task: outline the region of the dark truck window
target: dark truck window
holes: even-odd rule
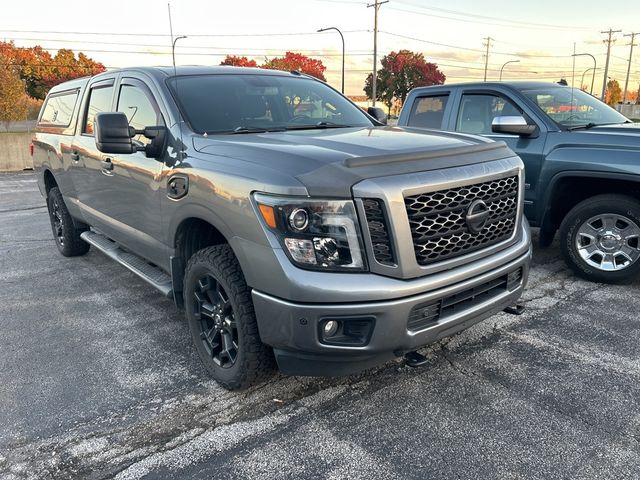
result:
[[[226,133],[244,129],[252,131],[281,130],[315,128],[319,125],[338,127],[357,126],[374,126],[364,112],[338,93],[323,83],[303,77],[246,74],[238,75],[219,74],[217,75],[197,75],[172,78],[169,83],[174,95],[177,99],[184,116],[195,132],[202,133]]]
[[[142,131],[145,127],[153,126],[164,125],[164,121],[161,114],[158,106],[154,99],[144,89],[131,85],[123,84],[120,89],[117,111],[126,114],[130,126]],[[147,144],[152,141],[142,135],[138,135],[133,139],[143,144]]]
[[[414,127],[440,129],[442,128],[443,117],[449,95],[430,96],[417,98],[412,107],[408,121],[408,125]]]
[[[500,116],[518,116],[522,115],[521,110],[508,100],[498,95],[480,94],[464,94],[462,98],[456,124],[456,131],[465,133],[476,134],[492,134],[492,123],[494,118]]]
[[[83,129],[83,133],[90,135],[93,135],[94,131],[94,119],[96,114],[102,112],[107,112],[111,111],[111,104],[114,88],[113,86],[107,86],[103,87],[95,87],[91,89],[90,94],[87,111],[85,116],[86,120]]]
[[[70,124],[78,96],[78,90],[74,90],[72,91],[55,94],[47,98],[46,102],[43,108],[42,114],[38,124],[55,126],[68,127]]]

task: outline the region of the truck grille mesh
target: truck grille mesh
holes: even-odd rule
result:
[[[518,201],[518,176],[507,177],[507,178],[455,188],[405,197],[405,204],[412,234],[417,263],[421,265],[426,265],[475,251],[503,241],[513,234],[516,224]],[[487,222],[479,233],[474,233],[468,227],[466,221],[467,208],[476,200],[484,201],[490,212]]]
[[[387,265],[395,265],[395,260],[384,212],[384,206],[382,201],[376,199],[364,198],[363,204],[375,258],[379,263]]]

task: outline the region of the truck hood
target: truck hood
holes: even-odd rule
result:
[[[320,129],[253,134],[193,136],[193,146],[198,153],[219,157],[226,157],[287,173],[306,186],[310,195],[345,196],[350,194],[352,185],[363,179],[459,166],[515,156],[502,142],[491,142],[480,137],[446,132],[427,131],[418,129],[389,127],[358,128]],[[206,161],[206,155],[200,156]]]
[[[590,129],[580,130],[575,130],[571,132],[572,136],[580,141],[586,141],[600,145],[611,145],[617,147],[631,147],[640,148],[640,123],[629,123],[623,124],[597,126]]]

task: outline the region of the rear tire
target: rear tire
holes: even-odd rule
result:
[[[634,198],[621,195],[599,195],[586,200],[575,206],[565,217],[560,228],[562,254],[569,267],[578,275],[592,281],[607,283],[626,283],[640,273],[640,203]]]
[[[192,256],[187,265],[184,284],[184,298],[187,320],[196,349],[204,365],[216,381],[225,388],[230,390],[246,388],[268,377],[276,369],[272,350],[261,342],[250,292],[239,264],[231,248],[227,245],[217,245],[200,250]]]
[[[53,235],[57,246],[61,254],[67,257],[79,256],[86,254],[90,248],[89,244],[85,242],[80,238],[80,234],[88,229],[86,228],[77,228],[66,206],[62,195],[58,187],[54,187],[49,190],[47,198],[47,203]]]

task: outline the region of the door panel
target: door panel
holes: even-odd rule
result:
[[[108,180],[111,190],[117,192],[118,198],[113,198],[106,207],[105,213],[119,225],[118,241],[133,251],[156,263],[160,263],[165,252],[162,244],[158,239],[162,238],[161,196],[166,194],[162,172],[164,165],[162,159],[147,158],[143,151],[132,154],[116,155],[112,156],[113,174]],[[130,126],[140,131],[148,126],[165,125],[164,119],[156,101],[151,92],[142,81],[131,78],[123,78],[119,85],[115,111],[126,113]],[[141,148],[150,141],[142,135],[136,135],[132,141]]]
[[[527,185],[525,192],[525,209],[528,217],[532,218],[533,206],[536,196],[537,182],[544,157],[544,148],[546,137],[546,128],[538,123],[539,134],[531,137],[526,137],[515,135],[493,133],[490,128],[494,117],[501,116],[509,116],[516,115],[525,116],[530,123],[534,121],[519,104],[497,93],[481,92],[483,93],[463,92],[461,98],[455,125],[455,131],[482,135],[497,141],[504,141],[514,152],[520,156],[525,165],[525,181]]]
[[[111,111],[113,103],[115,78],[101,79],[89,85],[85,101],[81,108],[79,134],[75,136],[71,151],[72,174],[73,182],[76,188],[78,205],[88,223],[98,228],[110,237],[116,233],[105,217],[106,207],[113,195],[103,173],[101,164],[108,156],[97,150],[93,133],[95,115],[100,112]]]

